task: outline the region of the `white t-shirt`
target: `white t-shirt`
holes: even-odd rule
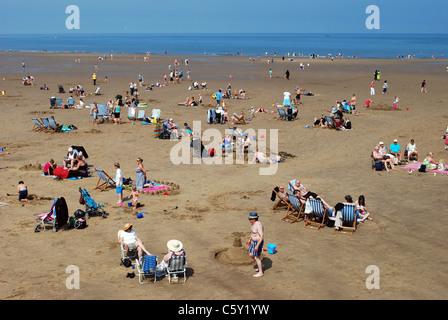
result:
[[[291,94],[289,93],[291,92],[284,92],[284,99],[290,99]]]
[[[136,232],[133,230],[130,231],[132,232],[122,231],[121,234],[121,238],[123,238],[123,242],[126,244],[136,243]]]
[[[116,177],[115,181],[117,186],[122,186],[123,184],[123,179],[122,172],[120,168],[119,167],[116,171]]]

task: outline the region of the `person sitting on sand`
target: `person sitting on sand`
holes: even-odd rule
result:
[[[412,157],[416,158],[416,161],[418,161],[418,155],[417,146],[415,144],[414,139],[411,139],[409,144],[406,147],[407,155],[409,160]]]
[[[124,247],[125,251],[137,250],[138,254],[138,258],[141,259],[143,255],[143,251],[146,255],[151,255],[151,254],[146,248],[141,239],[137,237],[135,230],[132,230],[133,226],[132,224],[128,223],[127,222],[122,229],[123,230],[120,234],[119,241]]]
[[[351,130],[352,128],[351,122],[349,118],[346,118],[345,122],[341,127],[342,130]]]
[[[263,108],[261,107],[259,108],[254,112],[259,113],[267,113],[267,111]]]
[[[276,161],[271,160],[268,156],[261,151],[261,149],[258,149],[258,151],[254,153],[254,156],[251,163],[256,163],[257,161],[262,164],[271,164],[275,162]]]
[[[17,191],[19,194],[19,201],[22,202],[29,202],[31,201],[27,198],[28,196],[28,192],[27,187],[24,183],[23,181],[19,181],[17,187]]]
[[[50,159],[49,162],[46,163],[44,167],[43,172],[45,176],[52,175],[53,175],[53,170],[56,164],[55,163],[54,159]]]
[[[76,158],[76,160],[75,165],[70,168],[64,168],[69,171],[68,177],[88,177],[89,175],[87,164],[83,159],[83,158],[82,154],[79,154]]]
[[[370,213],[368,212],[367,211],[365,205],[365,199],[364,195],[360,195],[358,199],[355,203],[356,210],[357,212],[357,216],[361,218],[361,222],[363,222],[368,219],[369,221],[373,220],[374,219],[370,217]]]
[[[242,110],[241,113],[239,116],[235,113],[233,114],[232,119],[232,124],[241,123],[245,123],[244,114]]]
[[[434,155],[432,152],[429,152],[426,157],[422,162],[423,165],[426,165],[426,170],[433,170],[437,168],[438,164],[434,159],[433,160]]]
[[[314,126],[325,127],[326,127],[326,117],[323,113],[321,117],[322,118],[315,118],[314,121]]]

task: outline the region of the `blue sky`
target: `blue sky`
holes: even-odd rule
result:
[[[223,1],[213,0],[132,0],[128,1],[118,0],[70,0],[33,0],[11,1],[1,0],[0,21],[0,34],[53,33],[160,33],[288,33],[361,33],[365,32],[388,33],[448,33],[448,1],[444,0],[276,0],[227,0]],[[380,10],[380,30],[368,30],[364,24],[368,16],[365,9],[370,5],[376,5]],[[80,30],[70,30],[66,29],[66,20],[69,15],[65,13],[68,5],[77,5],[80,11]]]

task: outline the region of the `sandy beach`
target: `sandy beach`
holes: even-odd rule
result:
[[[0,300],[57,299],[227,300],[384,299],[448,299],[446,234],[448,225],[446,188],[448,175],[407,171],[400,168],[390,172],[372,170],[370,154],[380,140],[388,146],[397,138],[402,149],[414,138],[421,156],[433,151],[435,160],[448,164],[448,155],[442,139],[448,120],[446,108],[447,60],[314,59],[300,58],[290,61],[275,57],[275,63],[267,64],[265,57],[255,62],[244,56],[191,57],[187,56],[153,55],[146,61],[139,55],[116,54],[113,58],[98,62],[98,54],[28,53],[4,53],[0,54],[0,101],[1,112],[0,203],[2,254]],[[86,92],[85,103],[104,103],[129,90],[129,81],[138,82],[138,74],[143,73],[145,85],[160,83],[175,59],[189,59],[189,65],[176,67],[184,72],[183,81],[148,91],[139,86],[140,102],[147,103],[146,114],[150,115],[152,109],[161,109],[161,119],[173,118],[177,125],[201,120],[201,132],[213,127],[223,133],[231,124],[207,124],[206,117],[213,93],[231,84],[233,90],[246,90],[248,100],[225,99],[229,114],[244,112],[249,116],[251,106],[265,108],[268,113],[259,113],[245,125],[237,125],[243,130],[267,130],[266,139],[269,147],[270,129],[278,129],[278,150],[290,154],[273,175],[260,175],[261,164],[173,164],[169,152],[178,142],[153,138],[153,125],[127,119],[127,107],[121,111],[123,124],[101,123],[94,127],[89,109],[50,109],[50,97],[54,96],[66,103],[71,87],[81,83]],[[275,203],[270,199],[273,188],[297,178],[331,205],[344,201],[344,195],[365,196],[366,205],[374,220],[360,223],[354,235],[337,234],[330,226],[317,230],[305,229],[303,220],[292,224],[282,221],[285,211],[272,209]],[[83,146],[89,155],[89,168],[100,168],[114,177],[114,162],[120,163],[124,178],[135,178],[136,157],[141,157],[150,179],[177,184],[180,188],[166,195],[140,194],[141,208],[119,207],[114,189],[94,191],[99,175],[77,180],[59,180],[42,176],[42,168],[51,157],[60,165],[71,145]],[[166,278],[144,285],[125,276],[130,270],[120,265],[120,250],[116,233],[126,223],[131,223],[150,252],[162,259],[169,239],[182,240],[188,261],[186,282],[170,284]],[[85,229],[34,232],[36,215],[48,211],[54,198],[65,197],[70,215],[84,207],[79,204],[79,187],[85,188],[96,202],[105,204],[108,218],[90,217]],[[265,229],[265,244],[277,244],[276,254],[263,253],[264,277],[253,278],[255,263],[248,258],[246,242],[250,234],[248,214],[257,211]],[[337,131],[313,126],[314,119],[328,113],[336,101],[349,100],[353,92],[357,96],[359,116],[349,115],[354,130]],[[296,85],[314,96],[302,96],[298,118],[291,122],[278,120],[273,104],[282,103],[285,90],[293,94]],[[65,126],[74,125],[78,130],[53,134],[33,131],[32,117],[50,117]],[[78,266],[80,273],[80,289],[66,289],[67,266]],[[380,278],[380,289],[366,288],[369,266],[378,266]],[[29,203],[19,203],[16,185],[22,179],[34,197]],[[373,108],[364,108],[376,69],[381,70],[381,80],[376,82]],[[185,107],[177,104],[200,93],[205,106]],[[188,90],[194,80],[207,82],[207,90]],[[32,75],[35,79],[34,86],[22,86],[22,77]],[[383,79],[389,82],[389,94],[381,94]],[[422,80],[427,82],[428,93],[419,92]],[[400,100],[400,110],[391,107],[396,95]],[[241,239],[243,247],[233,248],[235,239]],[[98,79],[95,87],[90,79],[95,71]],[[67,93],[58,94],[58,85],[63,85]],[[299,70],[299,62],[310,65],[304,70]],[[282,77],[286,70],[290,71],[290,81]],[[101,95],[92,95],[97,87],[101,87]],[[191,80],[186,79],[186,70],[191,69]],[[39,90],[44,83],[50,91]],[[146,211],[140,220],[135,214]],[[22,61],[26,61],[26,71],[22,71]],[[269,80],[269,69],[273,70],[273,78]]]

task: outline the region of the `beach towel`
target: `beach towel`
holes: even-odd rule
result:
[[[155,183],[154,182],[152,187],[148,187],[140,189],[139,191],[143,193],[149,193],[154,192],[161,191],[165,190],[168,191],[172,189],[172,187],[166,185]]]
[[[414,161],[403,167],[400,168],[407,170],[417,171],[420,166],[423,163],[421,162]],[[448,170],[440,170],[435,169],[431,170],[427,170],[427,172],[435,173],[446,174],[448,175]]]

